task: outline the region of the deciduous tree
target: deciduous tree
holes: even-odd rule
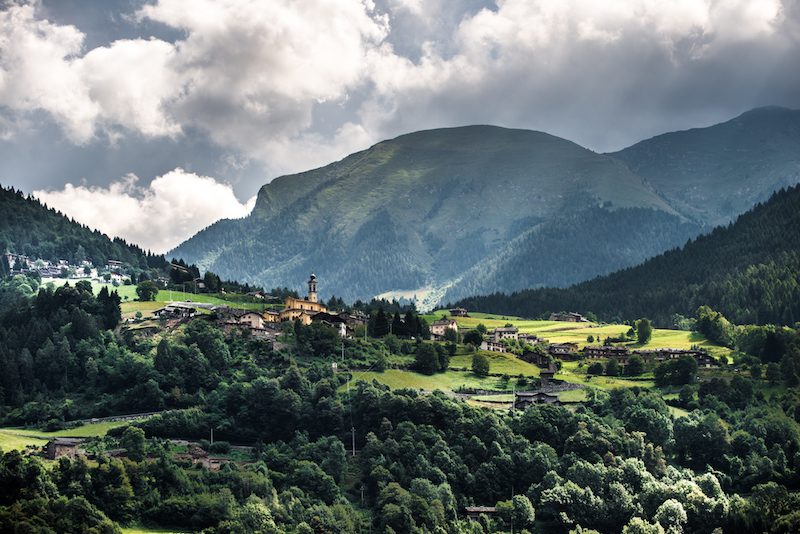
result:
[[[472,364],[472,370],[476,375],[481,376],[487,376],[490,370],[490,366],[488,358],[483,354],[478,352],[473,355]]]

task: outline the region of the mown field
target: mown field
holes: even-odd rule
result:
[[[579,350],[588,345],[597,345],[607,337],[618,337],[622,334],[626,334],[631,327],[627,325],[602,325],[595,323],[574,323],[554,321],[524,320],[515,317],[492,314],[473,313],[467,318],[457,318],[459,329],[464,331],[476,328],[478,324],[483,324],[490,331],[497,327],[502,327],[509,323],[525,333],[532,333],[552,343],[578,343]],[[679,330],[654,329],[652,338],[645,346],[632,341],[617,344],[627,346],[632,349],[676,348],[689,349],[693,346],[704,348],[715,357],[730,354],[730,349],[713,344],[699,333]],[[594,339],[593,343],[588,341],[590,334]]]
[[[39,431],[30,429],[0,429],[0,446],[4,451],[13,450],[23,450],[31,446],[44,446],[52,439],[60,437],[104,437],[109,430],[122,426],[126,426],[130,423],[117,421],[115,422],[103,422],[85,425],[69,429],[52,432]]]
[[[17,450],[22,451],[32,447],[40,447],[46,445],[49,440],[48,438],[31,437],[28,433],[22,434],[14,430],[4,430],[0,430],[0,448],[3,452],[7,452],[11,450]]]
[[[230,307],[244,309],[266,309],[271,306],[263,302],[243,302],[236,300],[228,300],[215,296],[204,294],[195,294],[190,292],[163,290],[158,293],[155,301],[139,302],[135,285],[123,285],[115,286],[110,283],[91,282],[94,295],[98,294],[102,287],[107,287],[109,291],[116,290],[122,299],[120,307],[124,319],[134,318],[137,311],[142,313],[143,318],[148,319],[153,312],[171,302],[183,302],[188,299],[193,302],[220,305],[226,305]],[[52,283],[56,287],[60,287],[69,281],[72,286],[79,280],[72,280],[48,278],[43,278],[42,284]]]

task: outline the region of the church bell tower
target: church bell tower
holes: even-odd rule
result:
[[[308,301],[316,303],[317,301],[317,283],[313,271],[308,282],[309,292]]]

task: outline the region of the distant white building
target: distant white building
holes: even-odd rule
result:
[[[455,319],[442,319],[432,322],[429,327],[432,336],[443,336],[447,328],[450,328],[458,332],[458,325]]]
[[[517,340],[519,332],[518,328],[514,327],[495,327],[492,337],[495,342],[498,342],[504,339],[512,339]]]

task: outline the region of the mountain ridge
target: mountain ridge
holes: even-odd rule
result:
[[[800,182],[800,111],[774,106],[753,109],[725,122],[707,127],[667,133],[642,141],[620,151],[608,154],[625,163],[631,171],[643,177],[654,189],[672,200],[675,207],[689,217],[700,219],[713,226],[727,223],[757,203],[765,201],[771,193]],[[705,183],[706,187],[698,187],[697,183]]]
[[[643,180],[613,158],[587,150],[574,143],[545,133],[486,126],[472,126],[416,132],[385,141],[322,168],[280,178],[262,187],[253,212],[246,222],[225,222],[201,232],[170,253],[224,276],[247,281],[263,280],[266,285],[288,278],[297,285],[305,275],[293,271],[313,268],[319,277],[328,279],[332,293],[345,298],[363,298],[391,289],[414,289],[456,278],[484,257],[496,251],[523,232],[562,211],[583,210],[594,207],[612,212],[629,207],[651,209],[663,216],[681,218],[680,214],[646,187]],[[240,231],[244,228],[287,245],[269,255],[252,250],[257,244]],[[241,253],[237,248],[252,249],[243,255],[251,269],[231,270],[223,258]],[[224,242],[235,244],[214,249],[214,239],[203,239],[230,227],[239,237]],[[369,264],[399,285],[391,287],[367,270]],[[399,251],[406,252],[394,265],[386,259]],[[387,274],[401,269],[403,276]]]
[[[547,133],[482,125],[426,130],[383,141],[326,166],[273,180],[260,189],[252,215],[237,221],[221,221],[193,236],[170,253],[225,277],[266,286],[285,285],[300,287],[311,269],[325,282],[322,290],[349,300],[369,298],[393,290],[410,294],[423,288],[449,288],[448,297],[464,296],[469,291],[512,291],[543,285],[563,287],[639,263],[656,254],[682,244],[720,221],[726,222],[753,206],[749,199],[766,199],[773,191],[800,180],[800,137],[795,132],[800,111],[769,108],[755,110],[718,126],[661,135],[614,154],[599,154]],[[729,150],[721,132],[728,132],[733,147],[762,147],[738,152],[734,163],[726,163]],[[513,284],[500,287],[477,283],[481,277],[513,280]],[[678,159],[664,171],[659,161]],[[729,177],[737,187],[721,187]],[[759,171],[751,180],[747,170]],[[594,237],[584,240],[581,230]],[[541,257],[555,260],[550,266]],[[699,170],[690,175],[691,165]]]

